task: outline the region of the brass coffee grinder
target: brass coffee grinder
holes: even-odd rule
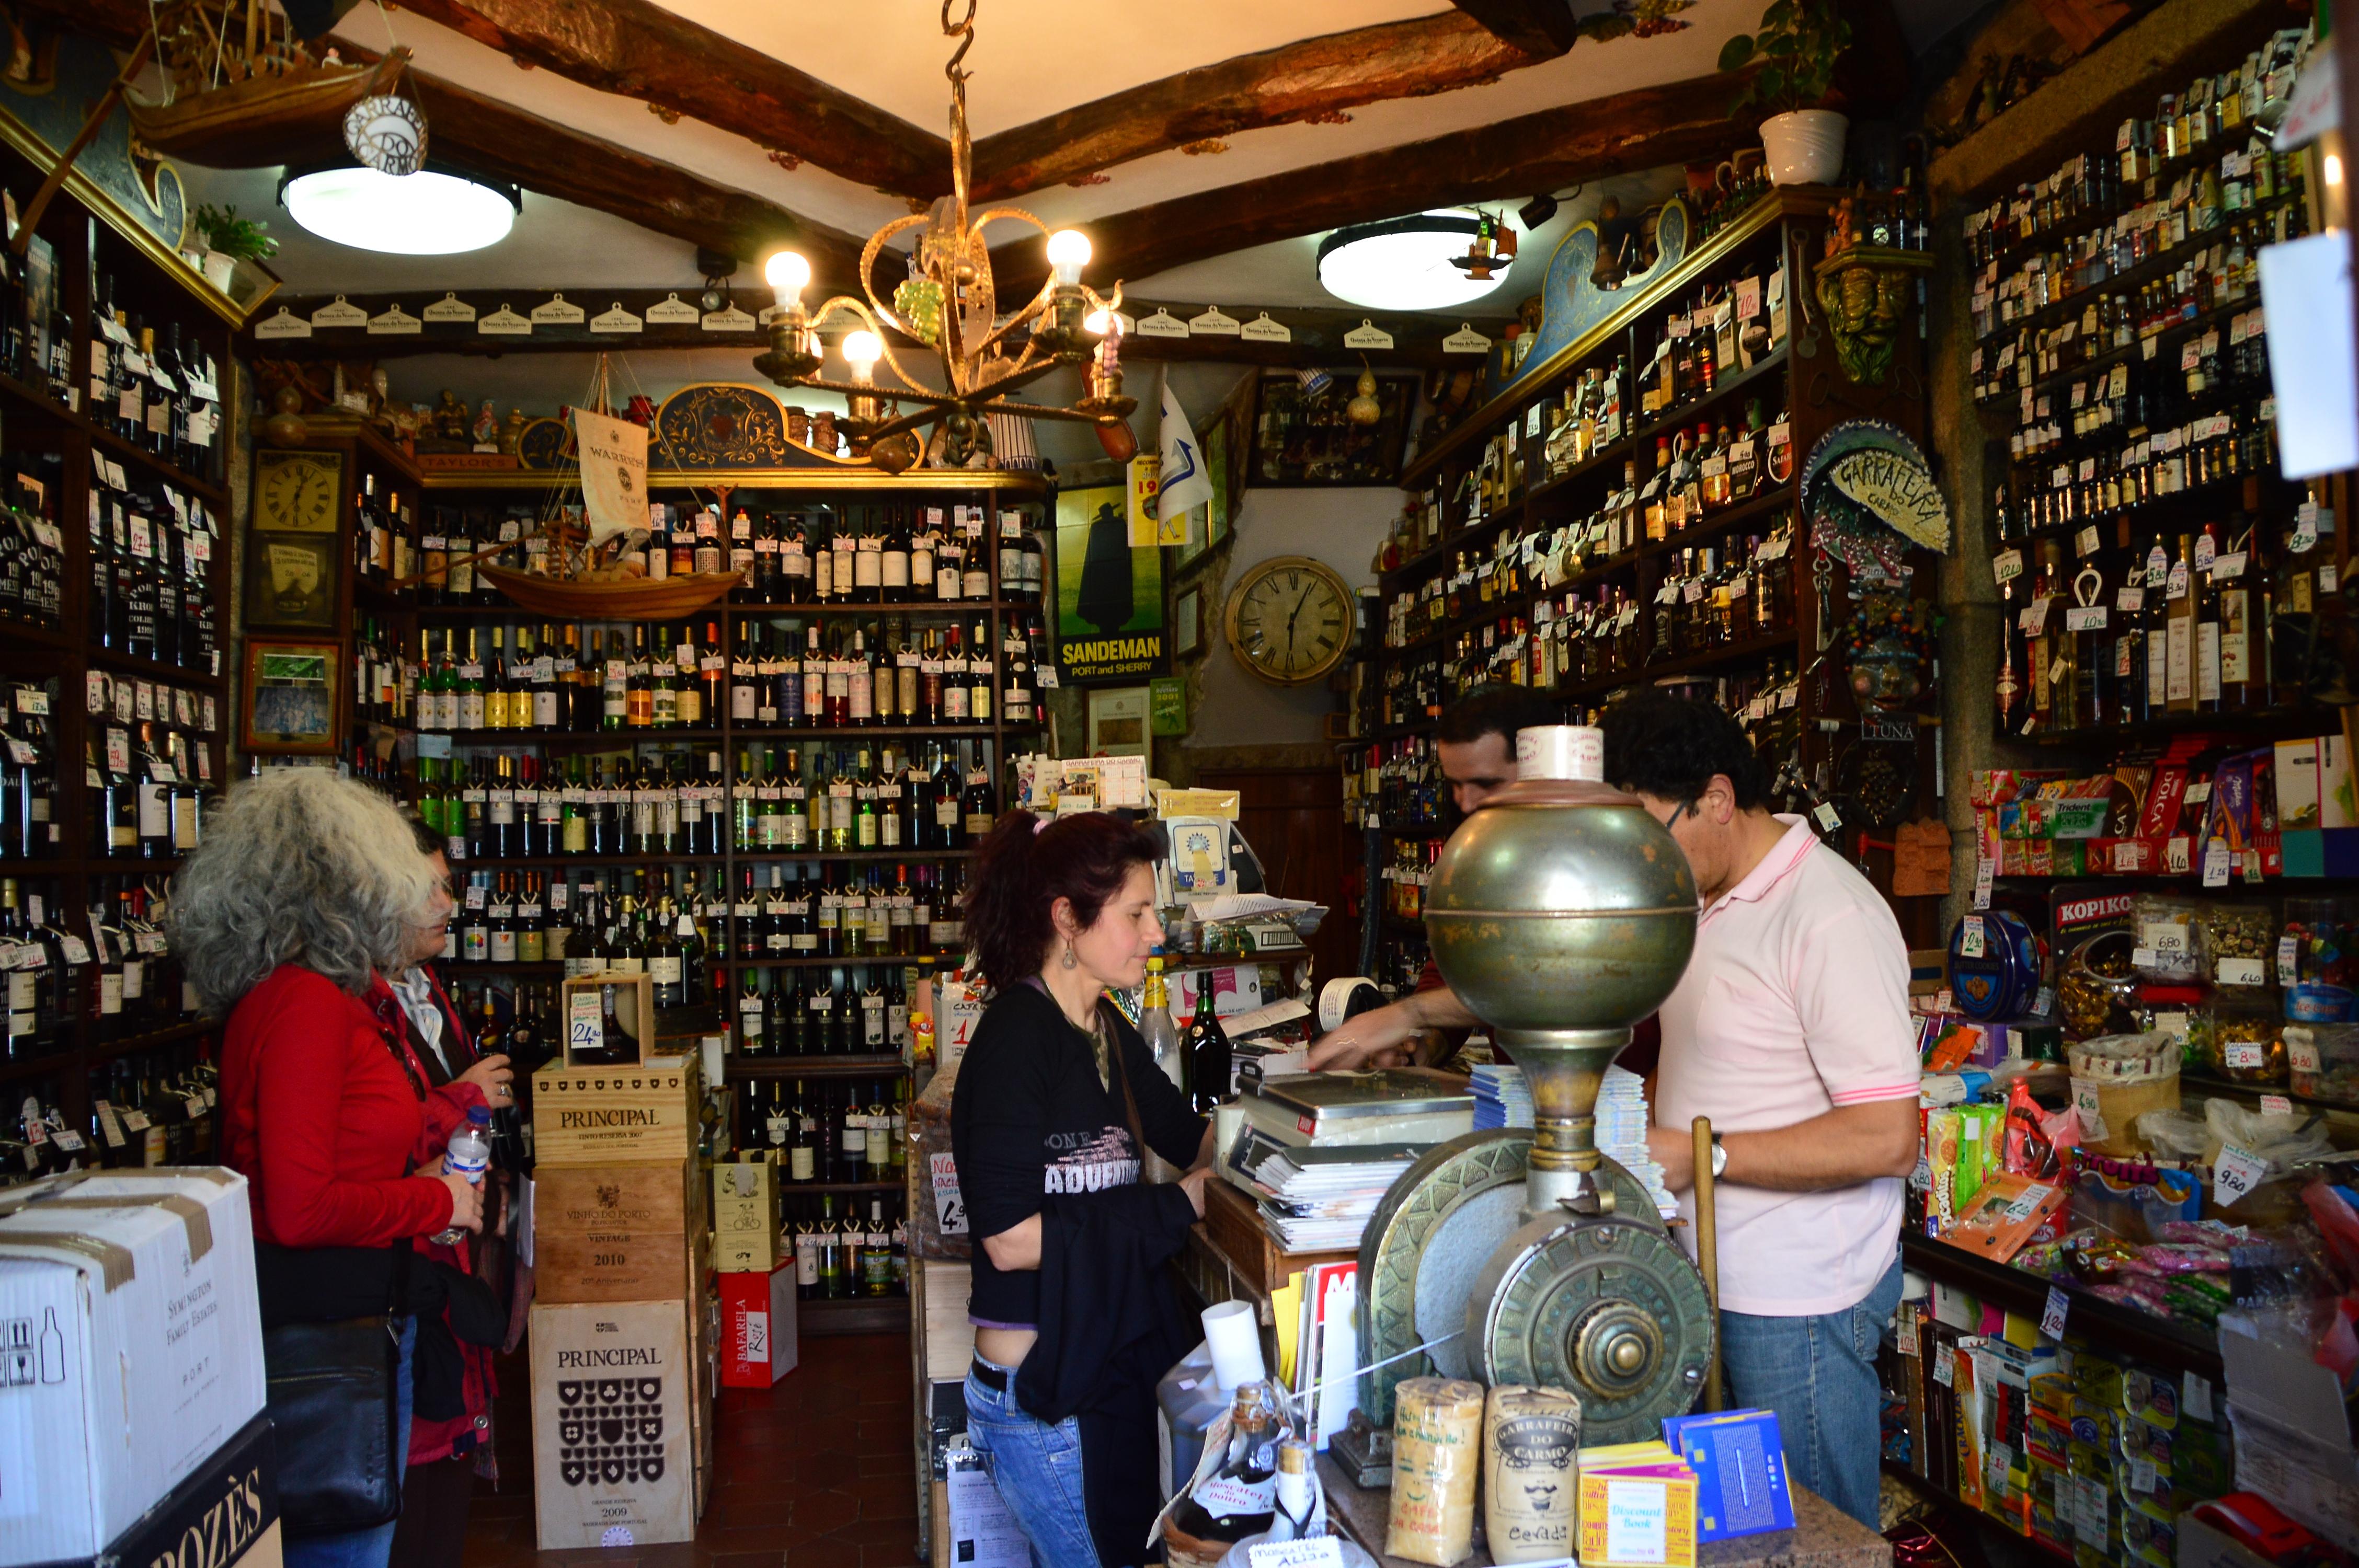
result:
[[[1690,1410],[1704,1391],[1716,1348],[1716,1319],[1703,1277],[1672,1237],[1642,1184],[1596,1149],[1594,1111],[1606,1067],[1680,980],[1694,946],[1697,887],[1683,853],[1636,798],[1603,784],[1598,731],[1564,727],[1521,733],[1518,780],[1484,802],[1451,837],[1434,867],[1424,906],[1429,942],[1442,977],[1522,1069],[1534,1103],[1534,1129],[1478,1130],[1434,1147],[1395,1183],[1365,1230],[1360,1254],[1360,1340],[1362,1433],[1389,1425],[1395,1385],[1406,1378],[1431,1375],[1566,1388],[1582,1400],[1583,1444],[1614,1444],[1658,1436],[1661,1419]]]

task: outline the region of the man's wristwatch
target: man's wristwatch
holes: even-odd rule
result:
[[[1712,1137],[1711,1173],[1716,1181],[1723,1174],[1729,1156],[1719,1133],[1714,1132]]]

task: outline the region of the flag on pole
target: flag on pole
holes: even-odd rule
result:
[[[1177,524],[1189,510],[1208,504],[1212,494],[1211,479],[1200,447],[1183,409],[1170,385],[1167,373],[1162,382],[1159,425],[1161,455],[1158,517],[1168,525]]]

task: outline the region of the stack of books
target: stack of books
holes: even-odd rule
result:
[[[1662,1568],[1693,1568],[1697,1561],[1697,1474],[1671,1445],[1658,1441],[1581,1449],[1578,1457],[1577,1504],[1579,1562],[1588,1568],[1636,1568],[1639,1563]]]
[[[1644,1186],[1664,1217],[1677,1214],[1677,1204],[1666,1186],[1664,1171],[1648,1155],[1647,1136],[1650,1115],[1641,1077],[1625,1069],[1613,1065],[1606,1070],[1595,1108],[1595,1143],[1603,1153],[1622,1166]],[[1529,1090],[1520,1067],[1503,1064],[1478,1066],[1472,1075],[1474,1106],[1473,1125],[1476,1130],[1533,1127],[1534,1114]]]
[[[1260,1209],[1263,1224],[1287,1252],[1342,1250],[1358,1247],[1366,1224],[1386,1192],[1422,1151],[1404,1145],[1300,1147],[1268,1155],[1253,1171],[1261,1193]]]

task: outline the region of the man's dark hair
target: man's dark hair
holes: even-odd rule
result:
[[[1526,687],[1495,684],[1477,687],[1450,705],[1441,715],[1436,733],[1439,741],[1458,744],[1472,742],[1495,733],[1504,739],[1512,757],[1517,732],[1522,729],[1557,725],[1563,721],[1558,705]]]
[[[1605,779],[1616,787],[1684,804],[1699,799],[1715,773],[1727,776],[1738,808],[1746,811],[1767,805],[1767,775],[1749,741],[1733,717],[1710,702],[1676,697],[1661,691],[1641,691],[1606,707],[1597,722],[1603,734]]]
[[[412,831],[414,842],[422,857],[446,852],[447,845],[444,837],[427,823],[418,811],[410,807],[403,807],[402,816]]]

